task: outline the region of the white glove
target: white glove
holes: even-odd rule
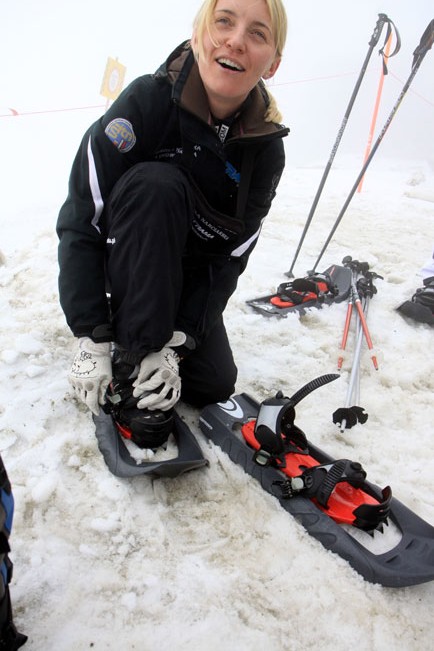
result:
[[[74,359],[68,378],[76,393],[78,398],[97,416],[99,412],[99,405],[104,403],[105,393],[108,385],[113,377],[112,373],[111,354],[110,355],[111,346],[110,342],[96,343],[88,337],[79,338],[79,349]]]
[[[141,362],[137,378],[133,384],[134,389],[133,396],[140,399],[137,404],[138,409],[147,408],[151,410],[167,410],[174,406],[179,399],[181,387],[181,380],[179,376],[179,356],[174,350],[166,346],[160,351],[148,354]],[[154,391],[161,386],[157,393]]]

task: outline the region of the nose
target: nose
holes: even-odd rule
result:
[[[233,50],[239,51],[243,51],[245,47],[245,30],[240,26],[238,27],[234,27],[228,35],[226,39],[226,45]]]

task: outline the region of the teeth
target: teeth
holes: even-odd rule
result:
[[[235,70],[242,71],[243,69],[241,66],[230,60],[225,58],[220,58],[219,60],[218,58],[218,63],[225,66]]]

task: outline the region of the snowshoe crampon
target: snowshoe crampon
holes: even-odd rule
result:
[[[247,304],[264,315],[277,315],[284,316],[291,312],[298,312],[303,315],[308,308],[320,308],[324,305],[329,305],[334,302],[341,302],[347,298],[351,290],[351,272],[348,268],[337,265],[333,265],[324,272],[310,274],[304,278],[299,278],[280,284],[276,293],[248,300]]]
[[[246,394],[235,395],[227,402],[208,406],[201,412],[200,423],[203,433],[224,450],[231,459],[257,480],[265,490],[276,497],[283,508],[297,519],[307,531],[329,549],[342,557],[368,581],[390,587],[399,587],[420,584],[434,579],[434,528],[392,496],[390,486],[382,489],[366,480],[366,473],[359,463],[346,459],[336,460],[309,442],[302,431],[294,423],[296,405],[313,390],[339,377],[333,374],[318,378],[301,389],[289,399],[280,394],[260,404]],[[387,536],[387,531],[393,527],[397,534],[390,548],[379,553],[372,549],[372,537]]]

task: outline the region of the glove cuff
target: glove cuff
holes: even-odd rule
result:
[[[86,337],[90,337],[95,343],[108,342],[113,342],[113,333],[111,324],[108,323],[95,326],[90,325],[79,325],[73,328],[73,333],[77,338]]]
[[[93,341],[90,337],[85,336],[78,339],[78,346],[80,351],[83,350],[89,353],[93,353],[99,355],[110,355],[111,351],[111,342],[101,342],[97,343]]]
[[[181,331],[174,331],[171,339],[167,342],[166,346],[171,348],[176,352],[180,359],[184,358],[191,353],[196,349],[196,343],[193,337]]]
[[[161,349],[166,348],[170,348],[176,352],[180,360],[184,358],[196,349],[196,343],[193,337],[180,331],[174,331],[174,332],[171,338]],[[118,350],[120,359],[127,364],[134,366],[138,365],[149,353],[139,353],[132,351],[128,351],[115,344],[116,349]],[[152,352],[160,352],[158,351],[149,351]]]

